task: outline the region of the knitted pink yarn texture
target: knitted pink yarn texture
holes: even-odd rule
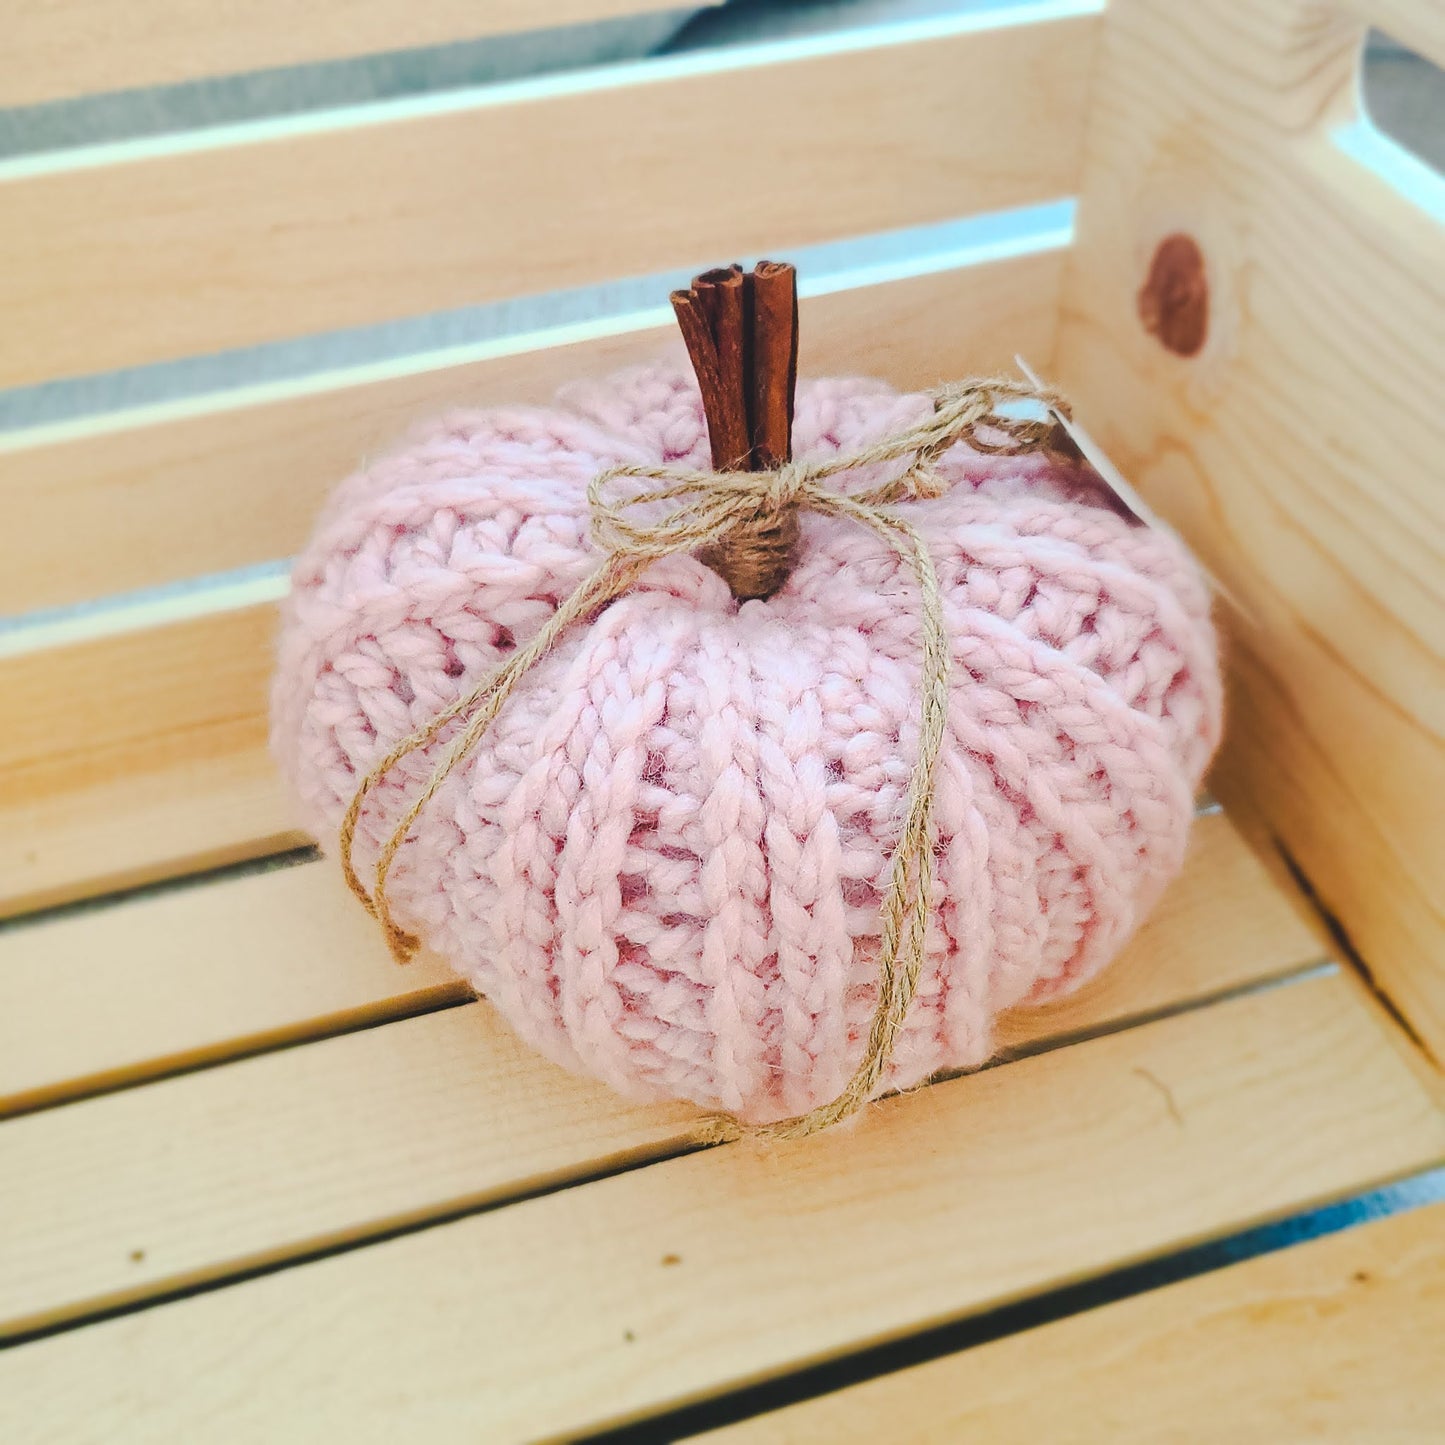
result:
[[[444,784],[401,851],[389,886],[397,917],[476,986],[535,1048],[634,1097],[679,1096],[758,1124],[803,1112],[837,1095],[859,1058],[876,999],[879,911],[915,752],[920,681],[919,596],[910,572],[877,536],[850,521],[804,515],[797,566],[774,598],[737,604],[720,578],[690,556],[666,559],[526,675],[481,743]],[[941,580],[953,653],[950,713],[936,790],[934,906],[925,971],[886,1080],[891,1088],[987,1060],[999,1011],[1065,993],[1095,973],[1130,934],[1181,863],[1196,790],[1219,736],[1222,691],[1205,582],[1179,540],[1121,518],[1081,473],[1039,457],[986,459],[956,447],[941,464],[955,488],[942,498],[903,505],[927,540]],[[537,630],[598,559],[588,540],[587,482],[613,463],[708,464],[697,386],[683,369],[658,366],[567,389],[555,406],[452,415],[342,485],[295,569],[273,695],[273,746],[311,831],[330,841],[362,776],[392,744],[423,724]],[[920,421],[930,402],[865,380],[800,383],[794,449],[804,460],[853,449]],[[368,799],[357,835],[357,867],[369,879],[377,850],[454,737],[455,729],[399,765]]]

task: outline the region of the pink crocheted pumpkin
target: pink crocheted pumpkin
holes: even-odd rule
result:
[[[390,890],[399,919],[476,986],[533,1046],[634,1096],[680,1096],[758,1123],[800,1113],[837,1095],[859,1057],[876,998],[880,905],[915,751],[920,680],[918,587],[906,567],[875,534],[849,521],[804,514],[797,564],[775,597],[738,604],[717,574],[687,555],[663,561],[526,675],[479,746],[448,779],[400,852]],[[905,504],[940,573],[953,652],[950,716],[937,782],[934,908],[924,973],[885,1082],[896,1087],[987,1059],[999,1011],[1066,992],[1093,974],[1129,935],[1180,863],[1197,787],[1219,735],[1220,685],[1205,583],[1176,538],[1124,520],[1082,475],[1039,457],[989,459],[955,448],[941,464],[955,488],[941,499]],[[538,629],[598,560],[588,541],[587,483],[614,463],[708,463],[697,384],[684,370],[662,367],[571,388],[553,406],[454,415],[344,483],[295,569],[274,694],[274,749],[316,836],[329,841],[361,777],[390,746],[427,721]],[[801,460],[857,448],[920,421],[930,403],[872,381],[802,382],[793,436]],[[356,842],[362,874],[442,754],[443,740],[403,761],[367,800]]]

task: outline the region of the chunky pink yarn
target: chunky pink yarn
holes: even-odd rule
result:
[[[390,890],[398,918],[468,978],[536,1048],[635,1097],[678,1096],[760,1123],[800,1113],[837,1095],[859,1057],[876,997],[879,909],[914,754],[919,704],[919,599],[912,577],[876,535],[848,522],[805,515],[799,561],[780,594],[738,606],[719,577],[690,557],[667,559],[527,675],[479,747],[445,783],[400,853]],[[1197,787],[1217,740],[1222,699],[1205,582],[1175,537],[1127,523],[1079,474],[1038,457],[987,459],[955,448],[942,465],[955,490],[909,507],[940,572],[954,657],[950,720],[937,785],[935,905],[926,968],[886,1082],[896,1088],[987,1059],[998,1012],[1065,992],[1095,973],[1129,935],[1180,863]],[[616,462],[707,464],[705,429],[695,384],[683,370],[659,366],[568,389],[556,406],[455,415],[344,483],[295,569],[274,691],[273,746],[314,833],[329,840],[369,766],[534,632],[593,565],[584,488]],[[801,383],[794,446],[804,459],[854,448],[919,421],[929,403],[870,381]],[[448,735],[400,765],[369,799],[356,839],[361,875],[441,754]]]

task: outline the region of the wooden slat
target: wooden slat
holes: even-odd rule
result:
[[[112,778],[151,770],[157,753],[169,759],[167,765],[185,769],[212,756],[242,753],[265,746],[264,694],[275,631],[275,607],[263,604],[154,628],[101,636],[68,647],[22,652],[3,659],[4,727],[0,734],[0,764],[8,807],[23,807],[54,794],[80,790]]]
[[[1182,529],[1246,609],[1235,618],[1234,722],[1219,779],[1222,794],[1254,800],[1384,988],[1437,1058],[1445,1061],[1445,924],[1438,881],[1445,876],[1445,705],[1445,589],[1445,493],[1440,486],[1439,423],[1445,409],[1445,228],[1338,148],[1333,128],[1353,111],[1359,26],[1320,7],[1212,0],[1182,9],[1163,0],[1122,0],[1110,8],[1089,131],[1079,245],[1071,255],[1057,369],[1104,445],[1158,508]],[[1135,303],[1159,238],[1180,230],[1195,236],[1207,260],[1211,315],[1209,340],[1193,359],[1167,353],[1141,326]]]
[[[310,379],[0,436],[0,501],[27,546],[15,549],[0,577],[0,614],[57,606],[286,557],[300,548],[327,490],[364,458],[387,446],[413,422],[453,405],[546,404],[564,381],[651,359],[675,343],[676,325],[660,294],[657,311],[621,318],[612,333],[568,342],[566,330]],[[1053,250],[808,296],[805,275],[801,333],[803,374],[883,374],[902,387],[926,387],[965,370],[984,373],[1007,369],[1016,353],[1044,359],[1052,352],[1062,252]]]
[[[472,1003],[9,1121],[0,1128],[0,1176],[6,1180],[6,1240],[0,1247],[0,1336],[342,1241],[680,1148],[689,1137],[697,1112],[684,1106],[629,1106],[601,1085],[569,1075],[526,1048],[483,1003]]]
[[[181,889],[0,932],[0,1115],[293,1039],[324,1034],[466,997],[466,990],[440,962],[425,955],[405,970],[396,967],[381,945],[374,925],[350,897],[330,863],[305,865]],[[1311,932],[1222,814],[1199,819],[1184,870],[1138,935],[1106,973],[1078,994],[1040,1011],[1020,1011],[1002,1020],[999,1046],[1011,1049],[1040,1032],[1066,1033],[1100,1018],[1146,1014],[1288,972],[1322,956]]]
[[[1237,1228],[1424,1165],[1445,1155],[1445,1122],[1340,977],[1326,977],[1264,992],[898,1098],[879,1107],[855,1128],[773,1151],[725,1145],[35,1343],[0,1356],[0,1420],[12,1438],[93,1439],[96,1419],[106,1421],[107,1440],[277,1438],[303,1412],[311,1431],[350,1440],[513,1441],[558,1435],[639,1415]]]
[[[186,886],[82,912],[20,925],[0,935],[0,1115],[311,1036],[323,1035],[469,998],[471,990],[428,953],[400,969],[382,946],[375,924],[347,892],[332,861]]]
[[[698,1445],[873,1445],[950,1445],[963,1440],[985,1440],[994,1445],[1108,1441],[1113,1445],[1182,1445],[1309,1440],[1317,1445],[1358,1445],[1365,1441],[1430,1442],[1445,1419],[1445,1375],[1438,1345],[1445,1336],[1445,1204],[1436,1204],[1108,1306],[700,1437]]]
[[[625,1152],[678,1146],[686,1137],[692,1110],[627,1108],[601,1088],[573,1079],[519,1046],[486,1005],[456,1008],[37,1114],[0,1128],[0,1178],[7,1178],[8,1266],[0,1270],[0,1334],[296,1253],[413,1217],[536,1187],[552,1177],[594,1172]],[[126,953],[147,910],[132,913],[86,962],[85,974],[114,972],[95,1000],[81,999],[78,983],[28,970],[39,987],[6,1021],[1,1057],[14,1049],[33,1072],[70,1047],[48,1023],[59,1016],[94,1051],[107,1004],[116,1036],[155,1031],[174,1015],[193,1028],[198,1015],[247,1014],[285,989],[304,997],[338,993],[352,970],[375,991],[374,972],[390,967],[356,909],[297,916],[295,887],[283,898],[245,890],[254,911],[294,904],[268,925],[279,958],[248,953],[252,979],[225,969],[239,940],[225,938],[226,916],[173,940],[153,930],[141,936],[164,954],[183,948],[190,977],[167,979],[174,993],[122,991],[156,969]],[[1317,956],[1313,940],[1219,817],[1167,903],[1104,979],[1064,1003],[1011,1015],[1001,1041],[1012,1050],[1093,1032],[1298,970]],[[79,1180],[104,1179],[104,1209]],[[274,876],[285,884],[322,871],[313,867]],[[308,976],[290,985],[280,968]]]
[[[7,870],[0,877],[0,917],[85,896],[144,885],[160,878],[203,872],[308,845],[312,839],[296,828],[270,758],[259,747],[238,753],[217,753],[188,766],[113,777],[80,791],[57,794],[14,808],[1,808],[0,852]]]
[[[0,916],[273,850],[300,840],[262,749],[275,614],[271,606],[256,606],[5,658],[0,646]],[[59,528],[94,504],[124,553],[134,547],[153,578],[157,551],[124,521],[133,488],[139,513],[158,525],[160,544],[201,565],[298,546],[320,497],[364,448],[392,429],[363,419],[369,401],[392,407],[391,422],[431,410],[443,395],[490,401],[507,395],[544,400],[562,379],[651,354],[660,340],[622,336],[478,364],[434,391],[436,378],[407,378],[388,402],[385,384],[356,398],[340,393],[263,405],[238,419],[210,418],[222,430],[210,444],[182,422],[179,435],[140,455],[101,482],[101,492],[50,509],[25,492],[46,479],[32,477],[5,494],[25,511],[41,506],[58,575],[70,573]],[[1002,364],[1027,338],[1047,354],[1051,344],[1058,256],[1022,256],[974,270],[969,267],[816,297],[807,303],[803,327],[806,363],[815,374],[868,370],[908,387]],[[102,548],[79,544],[85,590],[98,583]],[[193,447],[220,458],[216,475],[205,475]],[[103,630],[111,619],[103,613],[75,625]],[[179,519],[173,532],[160,520],[173,504]],[[227,552],[226,536],[245,539],[242,553]],[[127,574],[124,563],[104,575],[108,586]],[[49,585],[17,561],[37,588]],[[204,606],[183,598],[177,608]]]
[[[274,606],[261,606],[0,660],[0,915],[265,854],[304,843],[265,749],[266,699],[276,619]]]
[[[96,92],[173,84],[200,78],[440,44],[545,25],[560,26],[683,7],[675,0],[550,0],[541,8],[532,0],[429,0],[426,4],[404,5],[392,0],[314,0],[299,6],[287,0],[249,0],[243,5],[216,6],[212,0],[136,0],[120,6],[111,0],[46,0],[14,6],[6,19],[6,42],[0,50],[0,105],[20,106]],[[685,0],[696,9],[718,0]]]
[[[694,264],[699,257],[777,250],[1066,196],[1074,184],[1096,0],[1042,0],[1041,4],[638,64],[635,70],[593,72],[17,162],[0,168],[0,387],[235,347]]]

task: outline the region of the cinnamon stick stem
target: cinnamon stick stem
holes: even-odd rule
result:
[[[764,261],[758,263],[751,275],[751,365],[749,404],[750,435],[752,443],[752,470],[771,470],[790,460],[797,363],[798,319],[795,268],[789,264]]]
[[[714,470],[773,470],[790,460],[798,334],[795,269],[784,263],[763,262],[749,275],[736,265],[701,274],[688,291],[673,292],[672,303],[698,379]],[[799,531],[796,507],[786,505],[738,523],[716,543],[699,550],[698,557],[723,577],[738,600],[770,597],[786,580]]]
[[[671,302],[699,387],[708,431],[714,468],[719,469],[720,444],[726,423],[724,415],[728,404],[723,392],[716,350],[708,318],[693,292],[680,290],[672,293]]]
[[[749,432],[747,396],[750,367],[749,344],[751,330],[749,312],[750,284],[739,265],[705,272],[694,280],[693,294],[707,321],[716,356],[719,387],[717,420],[708,414],[710,442],[715,470],[751,470],[751,440]]]

